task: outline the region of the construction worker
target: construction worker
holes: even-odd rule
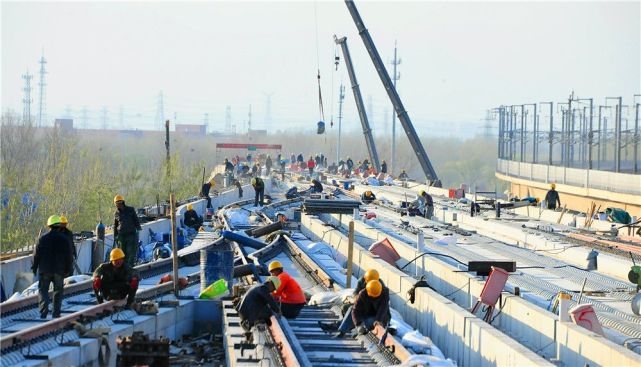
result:
[[[77,258],[77,251],[74,240],[72,231],[68,229],[68,222],[69,224],[67,217],[61,214],[60,219],[60,231],[68,238],[70,245],[70,246],[74,260],[78,259]]]
[[[271,168],[272,170],[272,165],[273,163],[271,158],[268,154],[265,162],[266,176],[269,176],[270,174]]]
[[[312,179],[311,184],[312,182],[311,191],[313,193],[321,193],[323,190],[323,186],[320,181],[316,179]]]
[[[376,200],[376,196],[375,195],[371,190],[367,190],[361,194],[361,201],[362,199],[363,203],[368,204]]]
[[[268,270],[271,275],[280,278],[281,284],[272,294],[278,303],[280,301],[280,309],[283,316],[289,319],[295,319],[306,304],[307,301],[305,295],[300,286],[288,273],[284,272],[282,264],[278,261],[273,261],[268,265]]]
[[[184,214],[184,222],[185,226],[198,230],[202,225],[202,220],[194,209],[192,204],[188,204],[187,209]]]
[[[225,158],[224,163],[225,168],[225,172],[226,174],[230,174],[233,176],[234,169],[234,165],[227,159],[229,158]]]
[[[117,242],[124,252],[127,263],[130,267],[134,266],[137,256],[139,233],[142,229],[135,209],[133,207],[125,205],[124,197],[120,195],[116,195],[114,198],[114,203],[117,209],[114,214],[114,223],[113,227],[114,239]]]
[[[242,198],[243,196],[243,191],[242,186],[239,180],[236,179],[234,182],[234,185],[237,187],[238,191],[239,198]]]
[[[200,195],[198,195],[202,198],[205,198],[207,201],[207,208],[212,208],[211,199],[209,194],[212,187],[215,187],[215,181],[211,179],[202,185]]]
[[[350,171],[353,169],[354,165],[354,163],[352,159],[348,156],[346,160],[347,169]]]
[[[342,337],[345,333],[353,328],[352,317],[352,312],[353,306],[349,306],[345,312],[342,321],[338,321],[330,323],[324,323],[320,321],[318,323],[322,330],[328,331],[335,330],[344,324],[346,325],[342,328],[347,330],[344,332],[339,332],[338,337]],[[365,289],[368,282],[375,280],[380,282],[383,287],[386,288],[382,280],[380,280],[378,271],[372,268],[367,270],[363,276],[359,279],[353,292],[353,296],[356,298],[361,291]]]
[[[264,181],[259,177],[254,177],[251,181],[251,185],[252,185],[255,191],[255,199],[254,206],[256,207],[260,205],[261,207],[265,204],[263,203],[264,199],[264,192],[265,188]]]
[[[365,289],[360,291],[356,299],[351,313],[353,324],[357,329],[358,334],[363,335],[374,328],[377,323],[386,328],[391,318],[389,303],[389,289],[382,284],[379,280],[372,280],[366,283]],[[347,333],[350,330],[352,325],[342,325],[339,328],[339,332]]]
[[[271,326],[270,318],[273,312],[280,318],[280,313],[279,306],[270,294],[280,287],[280,281],[278,277],[270,276],[264,283],[255,285],[249,288],[238,304],[237,309],[241,321],[241,325],[246,332],[250,332],[252,327],[258,322],[264,322]]]
[[[425,199],[425,203],[423,212],[423,216],[426,218],[431,219],[434,213],[434,207],[433,200],[432,196],[428,194],[425,190],[422,190],[419,195]]]
[[[277,212],[276,215],[276,219],[278,222],[285,223],[287,222],[287,218],[285,214],[281,212]]]
[[[388,170],[387,164],[385,160],[383,160],[381,164],[381,173],[386,174],[387,174],[387,168]]]
[[[550,189],[547,193],[545,199],[547,204],[547,208],[551,210],[555,210],[556,208],[561,206],[560,198],[558,193],[555,189],[556,187],[555,183],[551,183],[550,185]]]
[[[72,272],[72,267],[73,257],[67,236],[61,232],[60,222],[62,221],[58,215],[51,215],[47,221],[47,226],[50,231],[40,237],[36,246],[34,253],[32,269],[34,275],[39,274],[39,283],[38,287],[39,295],[39,304],[40,316],[43,320],[48,314],[48,308],[50,300],[49,295],[49,288],[51,283],[53,283],[53,310],[52,315],[54,319],[60,316],[64,284],[64,277]]]
[[[316,165],[316,164],[313,157],[311,155],[307,163],[307,167],[310,175],[313,174],[314,169]]]
[[[99,304],[106,300],[119,300],[127,298],[126,304],[128,308],[134,301],[139,282],[140,277],[136,270],[134,269],[125,262],[126,256],[124,252],[119,248],[114,248],[110,253],[110,261],[100,264],[93,274],[93,289]]]
[[[409,179],[409,177],[405,170],[402,170],[402,171],[398,178],[399,178],[399,180],[405,181]]]

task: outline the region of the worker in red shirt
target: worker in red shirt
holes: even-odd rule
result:
[[[315,166],[316,166],[313,156],[312,158],[311,155],[307,163],[307,167],[310,175],[313,174]]]
[[[281,282],[281,284],[272,294],[276,301],[281,303],[281,312],[283,316],[289,319],[295,319],[307,302],[305,295],[300,286],[288,273],[284,272],[282,264],[278,261],[272,261],[268,267],[270,274],[279,278]]]

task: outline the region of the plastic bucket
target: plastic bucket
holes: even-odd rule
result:
[[[218,297],[227,294],[229,290],[228,285],[225,279],[219,279],[204,289],[199,295],[199,299],[210,299]]]

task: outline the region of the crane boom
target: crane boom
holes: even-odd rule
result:
[[[377,172],[380,172],[380,165],[375,143],[369,123],[360,91],[360,89],[353,66],[347,43],[346,37],[338,38],[334,36],[336,44],[340,45],[347,69],[359,114],[370,160]]]
[[[394,107],[395,111],[422,168],[427,179],[433,182],[439,179],[420,140],[407,113],[377,50],[371,37],[362,20],[353,0],[345,0],[346,5],[369,54],[372,61]]]

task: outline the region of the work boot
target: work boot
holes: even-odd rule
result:
[[[347,335],[344,332],[340,331],[336,334],[332,336],[334,337],[332,338],[341,339],[339,338],[343,338]]]
[[[339,325],[338,322],[334,321],[335,322],[326,322],[318,321],[318,324],[319,326],[322,330],[327,332],[337,330]]]

